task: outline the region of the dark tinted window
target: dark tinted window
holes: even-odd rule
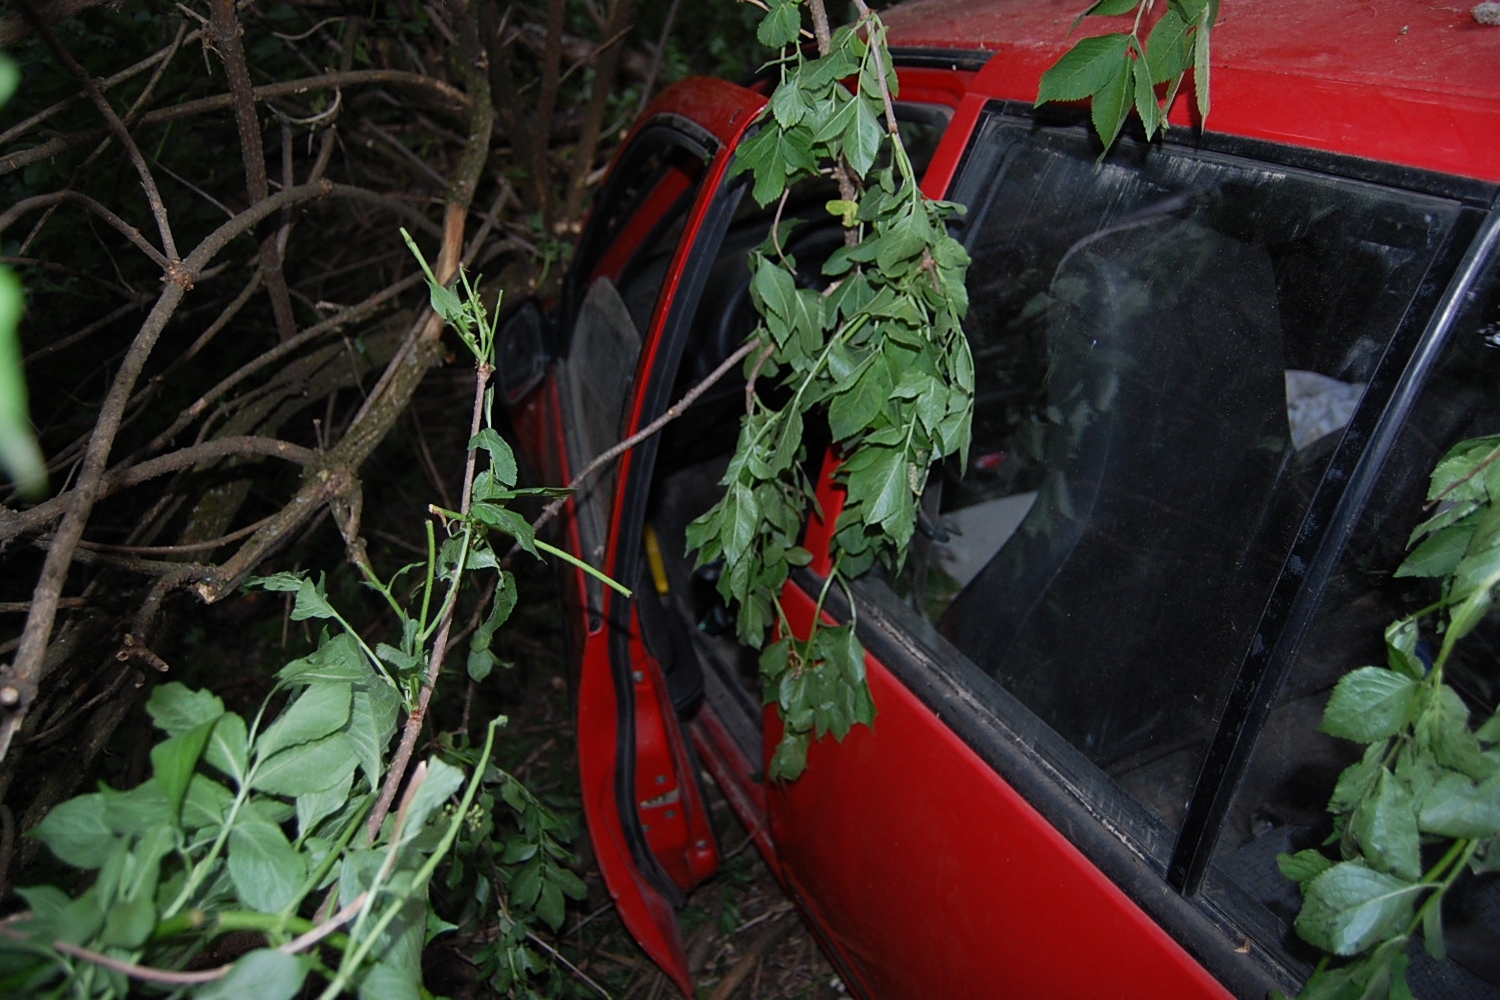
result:
[[[1317,956],[1290,931],[1300,903],[1296,887],[1278,874],[1275,855],[1321,845],[1331,830],[1325,808],[1339,772],[1358,757],[1361,747],[1316,732],[1331,688],[1345,672],[1364,665],[1385,663],[1384,630],[1391,622],[1432,604],[1437,595],[1434,580],[1394,576],[1412,527],[1432,514],[1425,503],[1428,477],[1440,456],[1461,439],[1500,432],[1500,271],[1492,261],[1488,276],[1469,298],[1441,358],[1384,464],[1377,484],[1323,593],[1279,696],[1264,727],[1222,833],[1208,883],[1208,894],[1234,913],[1261,947],[1306,972]],[[1500,878],[1460,882],[1444,915],[1451,964],[1434,963],[1419,944],[1412,948],[1412,987],[1424,999],[1500,996]],[[1500,617],[1494,613],[1458,645],[1443,674],[1481,721],[1495,711],[1500,692]]]
[[[1125,144],[1101,164],[1083,132],[1021,125],[996,116],[983,126],[953,198],[969,205],[967,242],[971,252],[969,333],[979,380],[973,448],[967,472],[948,469],[929,489],[926,519],[934,541],[916,548],[905,586],[942,635],[1170,829],[1180,822],[1219,708],[1331,452],[1457,212],[1452,203],[1180,147]]]

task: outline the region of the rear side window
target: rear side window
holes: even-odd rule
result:
[[[1332,687],[1349,670],[1386,661],[1383,630],[1395,620],[1431,605],[1438,596],[1435,580],[1393,575],[1405,556],[1410,529],[1433,513],[1425,501],[1429,474],[1446,450],[1466,438],[1500,433],[1500,266],[1492,259],[1487,276],[1471,296],[1450,335],[1438,366],[1426,383],[1381,470],[1378,481],[1320,598],[1274,707],[1269,714],[1221,832],[1205,888],[1208,897],[1233,914],[1259,947],[1305,975],[1318,957],[1290,928],[1301,904],[1297,888],[1277,871],[1275,856],[1325,844],[1333,830],[1325,809],[1340,771],[1359,758],[1361,746],[1316,732]],[[1461,879],[1450,894],[1443,916],[1449,963],[1436,962],[1419,943],[1411,946],[1411,988],[1425,1000],[1500,996],[1500,876]],[[1500,700],[1500,613],[1494,612],[1456,647],[1443,673],[1479,721],[1491,716]],[[1418,649],[1430,658],[1438,637],[1428,635]]]
[[[1083,131],[1035,127],[996,116],[983,125],[952,198],[969,206],[970,333],[979,387],[969,468],[936,475],[925,498],[925,541],[917,545],[900,583],[909,601],[1005,695],[1020,702],[1109,780],[1092,780],[1096,796],[1118,800],[1117,788],[1159,829],[1177,830],[1222,702],[1330,455],[1457,213],[1454,203],[1181,147],[1124,144],[1102,164]]]

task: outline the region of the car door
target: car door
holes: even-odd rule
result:
[[[660,415],[669,402],[661,371],[677,364],[667,356],[682,351],[679,316],[703,286],[695,248],[716,239],[734,205],[724,194],[727,152],[764,102],[757,94],[720,80],[697,80],[670,88],[655,101],[614,163],[581,241],[558,311],[564,338],[549,377],[512,411],[553,481],[569,481]],[[695,767],[676,715],[694,699],[692,671],[677,665],[640,624],[656,610],[641,587],[642,486],[653,463],[657,441],[649,437],[585,478],[570,500],[564,526],[569,546],[594,571],[569,574],[564,590],[565,617],[577,663],[577,720],[583,805],[596,858],[623,920],[653,959],[691,991],[675,910],[688,890],[716,869],[718,857]],[[601,573],[634,590],[632,597],[604,584]]]
[[[1212,139],[1148,147],[1128,140],[1101,165],[1082,125],[1049,124],[998,102],[983,115],[949,197],[969,206],[963,232],[971,255],[969,335],[976,361],[975,439],[968,467],[938,469],[926,493],[927,526],[900,575],[874,574],[853,589],[877,712],[875,726],[814,746],[803,778],[768,793],[773,837],[786,880],[828,933],[852,983],[872,997],[979,996],[996,990],[1053,997],[1265,996],[1271,988],[1294,989],[1309,969],[1248,907],[1224,904],[1225,882],[1278,878],[1255,814],[1264,802],[1227,810],[1238,779],[1225,761],[1247,754],[1266,718],[1243,689],[1289,622],[1267,610],[1277,592],[1306,586],[1308,561],[1343,542],[1329,525],[1388,410],[1405,406],[1394,394],[1494,191],[1327,156],[1294,168],[1273,146]],[[821,586],[807,579],[788,593],[806,629]],[[1207,891],[1202,868],[1211,863],[1204,826],[1222,840]],[[835,622],[852,616],[835,587],[823,608]],[[837,516],[838,488],[825,482],[824,517]]]

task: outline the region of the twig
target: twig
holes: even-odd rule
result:
[[[759,935],[710,995],[709,1000],[729,1000],[756,966],[775,945],[792,930],[797,921],[785,919],[785,915],[791,911],[783,911],[782,915]]]
[[[142,237],[139,231],[106,207],[92,198],[77,191],[63,190],[33,196],[20,200],[0,214],[0,233],[22,216],[34,210],[66,202],[76,203],[94,213],[115,229],[165,271],[170,265],[169,259]]]
[[[321,90],[365,84],[392,83],[430,90],[456,105],[458,110],[467,110],[469,100],[463,93],[445,82],[411,72],[395,70],[350,70],[255,87],[253,94],[257,101]],[[56,137],[30,148],[0,156],[0,176],[34,163],[51,158],[76,146],[108,135],[110,131],[107,127],[95,127]],[[142,126],[171,122],[203,114],[233,108],[233,94],[223,94],[189,101],[143,114],[137,123]]]
[[[247,192],[252,203],[268,197],[269,187],[265,166],[264,150],[249,71],[240,37],[241,29],[233,0],[210,0],[213,45],[223,62],[230,87],[245,173]],[[287,340],[295,334],[296,324],[274,233],[261,240],[260,261],[263,278],[271,300],[273,316],[280,339]]]
[[[607,1000],[610,1000],[610,994],[605,988],[596,982],[549,943],[534,933],[528,930],[526,934],[527,940],[547,952],[550,956],[564,965],[577,977]]]
[[[725,359],[717,368],[691,389],[676,403],[645,427],[600,454],[572,479],[567,488],[573,492],[591,476],[622,454],[658,432],[685,412],[697,399],[751,352],[760,343],[752,338]],[[556,517],[569,498],[566,494],[553,499],[532,523],[533,531],[538,530]],[[508,565],[519,549],[514,546],[503,562]]]
[[[100,91],[96,83],[57,38],[50,25],[43,20],[31,0],[18,0],[19,5],[53,54],[74,77],[87,94],[105,120],[109,131],[121,143],[136,171],[159,231],[163,251],[169,260],[176,261],[179,257],[163,200],[144,157],[121,119]],[[170,281],[173,277],[170,266],[167,275]]]
[[[251,436],[236,436],[210,440],[135,464],[111,469],[98,479],[94,494],[96,500],[165,474],[219,458],[260,456],[281,458],[305,466],[321,463],[322,455],[314,450],[276,439]],[[81,487],[81,483],[72,489],[11,517],[0,517],[0,541],[6,541],[64,515]]]

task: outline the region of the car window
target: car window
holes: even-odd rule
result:
[[[1373,491],[1318,602],[1223,825],[1206,885],[1207,895],[1235,914],[1259,947],[1306,973],[1318,956],[1290,930],[1301,901],[1296,887],[1277,871],[1275,855],[1323,845],[1332,829],[1325,808],[1339,773],[1359,756],[1360,747],[1316,731],[1331,689],[1347,670],[1386,662],[1383,631],[1392,622],[1432,603],[1438,596],[1434,580],[1392,575],[1403,559],[1411,528],[1432,514],[1425,503],[1429,472],[1449,447],[1467,438],[1500,432],[1500,269],[1492,260],[1488,276],[1475,291],[1385,461]],[[1426,999],[1500,996],[1500,879],[1461,881],[1443,915],[1451,963],[1436,963],[1419,945],[1411,948],[1413,992]],[[1500,699],[1500,614],[1493,613],[1456,648],[1444,674],[1479,720],[1493,714]]]
[[[896,586],[995,687],[1018,701],[1108,777],[1095,791],[1108,799],[1118,787],[1167,831],[1178,828],[1224,697],[1329,457],[1458,212],[1451,202],[1183,146],[1124,143],[1102,163],[1083,129],[1041,127],[995,114],[982,125],[951,197],[970,206],[963,233],[971,255],[969,335],[977,371],[974,441],[967,469],[949,467],[934,477],[924,498],[923,534]]]

